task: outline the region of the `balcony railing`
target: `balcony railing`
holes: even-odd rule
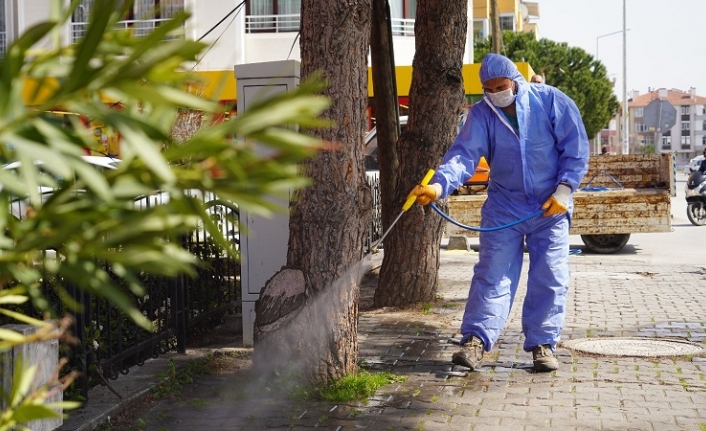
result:
[[[5,32],[0,32],[0,59],[2,59],[3,58],[7,48],[7,33]]]
[[[391,27],[393,36],[404,36],[411,37],[415,36],[414,29],[415,19],[402,19],[392,18],[391,21]]]
[[[280,15],[246,15],[245,22],[246,33],[272,33],[295,32],[299,31],[300,27],[300,14],[284,14]],[[392,34],[396,36],[414,36],[414,19],[391,19]]]
[[[147,35],[162,23],[170,20],[172,18],[158,18],[160,19],[138,20],[124,20],[117,23],[116,29],[121,30],[131,29],[137,37],[143,37]],[[83,22],[73,22],[70,24],[71,38],[71,42],[76,43],[84,37],[89,23]],[[184,38],[184,30],[182,26],[179,33],[170,34],[166,39],[168,40]]]
[[[300,14],[290,14],[286,15],[250,15],[245,17],[245,23],[246,33],[272,33],[295,32],[299,31],[300,27]]]

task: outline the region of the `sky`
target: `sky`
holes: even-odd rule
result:
[[[626,70],[628,99],[634,89],[644,95],[649,89],[663,88],[687,91],[692,87],[696,87],[696,95],[706,97],[706,0],[538,0],[539,6],[538,37],[582,48],[605,64],[610,79],[616,78],[615,93],[619,100],[623,100],[623,1],[626,7]]]

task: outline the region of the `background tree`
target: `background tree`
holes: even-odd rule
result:
[[[577,47],[570,47],[565,43],[558,43],[545,38],[537,40],[534,33],[503,32],[504,51],[501,53],[514,61],[527,61],[536,73],[545,75],[546,83],[560,89],[575,101],[580,111],[589,137],[593,137],[606,127],[613,116],[618,113],[619,103],[613,91],[613,82],[608,78],[606,66],[582,49]],[[491,39],[475,41],[474,60],[479,63],[485,55],[491,51]]]
[[[169,276],[194,273],[200,262],[176,240],[202,223],[220,247],[234,255],[234,250],[206,212],[204,202],[187,191],[197,189],[214,193],[222,202],[266,214],[276,209],[265,195],[288,195],[288,191],[308,184],[296,167],[320,148],[320,139],[291,130],[290,125],[317,126],[319,113],[328,106],[327,98],[312,93],[321,87],[304,83],[297,91],[254,106],[234,120],[216,124],[209,121],[224,110],[216,101],[204,99],[185,90],[194,78],[183,72],[205,47],[201,42],[166,37],[181,28],[188,16],[185,12],[162,24],[146,37],[136,37],[128,31],[117,31],[117,22],[124,18],[130,2],[106,0],[93,10],[84,38],[77,44],[39,51],[31,50],[37,42],[63,30],[72,11],[56,7],[52,20],[28,29],[9,46],[0,65],[0,143],[0,161],[22,161],[21,170],[0,170],[0,314],[22,323],[34,324],[40,329],[28,338],[6,329],[0,330],[0,353],[23,343],[60,337],[69,327],[70,319],[40,321],[13,311],[12,306],[29,302],[52,318],[58,317],[40,290],[42,279],[60,279],[107,299],[147,329],[151,324],[132,304],[136,296],[144,296],[141,274]],[[0,415],[0,430],[24,429],[20,423],[57,415],[52,408],[73,406],[43,405],[51,395],[48,387],[35,388],[32,369],[19,367],[10,394],[2,394],[3,409]],[[117,168],[103,173],[82,159],[85,149],[97,146],[92,133],[77,118],[70,128],[46,115],[46,111],[59,108],[102,123],[122,135],[122,161]],[[180,110],[199,111],[211,126],[192,131],[175,142],[172,127]],[[137,208],[134,201],[157,190],[169,194],[169,202],[149,208]],[[267,159],[258,156],[249,146],[233,140],[232,136],[255,139],[273,150]],[[34,106],[26,106],[22,88],[33,81],[44,95]],[[27,199],[32,208],[22,220],[13,217],[8,204],[15,199]],[[54,189],[48,201],[39,196],[39,185]],[[115,109],[105,103],[106,98],[120,102],[122,109]],[[48,258],[44,251],[52,248],[60,258]],[[36,162],[43,161],[42,170],[53,175],[42,174]],[[61,286],[55,286],[62,297]]]
[[[370,225],[371,197],[366,178],[362,143],[366,126],[367,86],[367,56],[369,49],[372,5],[371,0],[351,1],[335,0],[303,0],[301,6],[301,76],[306,77],[321,72],[328,84],[323,93],[331,100],[331,107],[322,115],[334,123],[332,128],[313,131],[316,136],[332,144],[332,150],[321,152],[303,165],[303,173],[313,181],[311,186],[296,193],[290,206],[289,241],[286,267],[266,283],[256,307],[254,365],[267,370],[291,368],[292,376],[298,374],[309,383],[324,383],[357,370],[358,349],[357,332],[360,267],[364,241]]]
[[[400,208],[409,192],[424,176],[428,170],[436,167],[457,134],[458,116],[462,111],[464,100],[462,71],[467,22],[467,0],[449,0],[442,2],[431,0],[420,0],[417,4],[415,27],[416,52],[413,62],[413,74],[410,92],[408,125],[401,135],[398,145],[399,168],[394,201],[396,208]],[[429,207],[414,205],[399,221],[385,242],[385,253],[374,300],[376,306],[406,305],[435,300],[438,277],[439,247],[444,221]]]

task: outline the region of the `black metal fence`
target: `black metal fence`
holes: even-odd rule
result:
[[[371,223],[367,240],[364,248],[366,252],[372,245],[381,238],[383,234],[381,194],[379,173],[375,172],[369,172],[367,176],[367,181],[371,189],[372,201],[372,210]]]
[[[43,293],[58,316],[68,313],[76,317],[73,333],[78,343],[60,343],[60,355],[70,360],[63,372],[78,370],[81,376],[65,394],[65,398],[86,399],[90,388],[129,373],[131,368],[168,351],[184,352],[188,338],[202,334],[221,322],[225,314],[238,312],[241,306],[239,257],[225,255],[211,240],[205,230],[199,229],[183,239],[184,247],[200,258],[202,265],[198,268],[196,277],[182,276],[171,278],[146,275],[140,280],[145,288],[145,295],[137,297],[125,287],[124,292],[134,298],[135,306],[154,325],[154,332],[144,330],[107,300],[70,285],[64,280],[47,276],[43,278]],[[221,231],[238,246],[238,214],[226,206],[214,204],[208,210]],[[18,310],[31,315],[39,314],[34,309],[27,308]],[[66,306],[70,301],[80,306],[77,310]],[[0,317],[0,324],[14,323]],[[106,273],[112,271],[106,266]]]

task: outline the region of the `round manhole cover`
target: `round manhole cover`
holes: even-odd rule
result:
[[[586,353],[607,356],[646,357],[661,357],[695,355],[704,352],[701,346],[685,341],[669,339],[620,338],[585,338],[581,339],[570,340],[562,343],[566,348]]]

